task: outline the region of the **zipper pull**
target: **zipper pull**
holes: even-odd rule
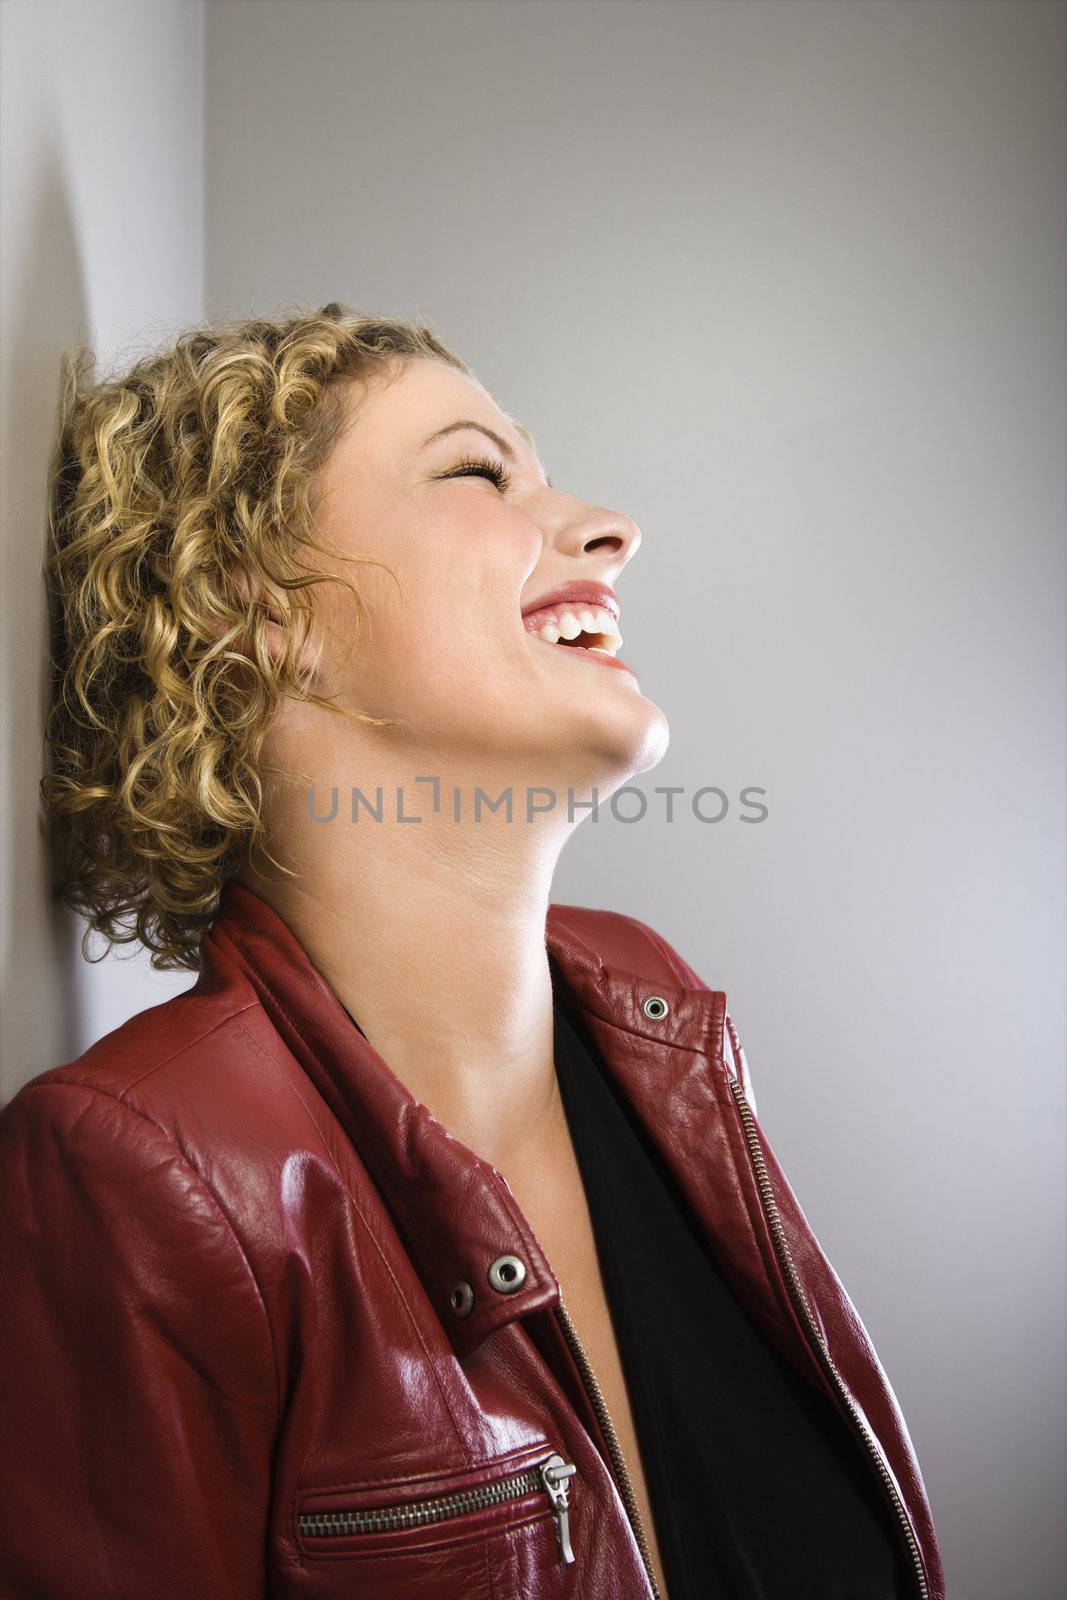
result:
[[[570,1540],[567,1479],[577,1472],[576,1464],[565,1462],[560,1454],[554,1454],[540,1465],[540,1472],[545,1488],[551,1499],[555,1513],[557,1537],[560,1551],[561,1564],[572,1564],[576,1560]]]

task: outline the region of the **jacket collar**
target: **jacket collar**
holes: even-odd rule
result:
[[[497,1326],[559,1302],[560,1286],[503,1175],[458,1140],[416,1099],[358,1029],[284,920],[266,901],[233,879],[225,887],[213,926],[203,935],[201,985],[213,987],[226,979],[219,962],[237,962],[283,1040],[341,1122],[387,1205],[424,1286],[458,1354],[467,1355]],[[547,916],[546,939],[554,990],[582,1018],[602,1056],[646,1123],[669,1125],[684,1145],[700,1167],[701,1117],[714,1093],[709,1061],[722,1069],[726,995],[720,991],[685,988],[662,976],[669,968],[639,923],[613,914],[553,903]],[[494,1287],[488,1269],[502,1256],[518,1256],[526,1268],[522,1283],[511,1291]],[[668,1002],[661,1020],[643,1010],[651,995]]]

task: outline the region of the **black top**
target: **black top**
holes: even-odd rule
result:
[[[913,1572],[866,1452],[841,1414],[770,1345],[731,1293],[659,1153],[613,1083],[595,1049],[557,1002],[554,1047],[558,1081],[592,1220],[597,1250],[634,1417],[670,1600],[913,1600]]]
[[[664,1162],[614,1084],[594,1047],[556,1004],[555,1059],[561,1094],[589,1204],[600,1264],[632,1407],[670,1600],[901,1600],[914,1594],[914,1578],[873,1465],[842,1415],[769,1344],[727,1286]]]

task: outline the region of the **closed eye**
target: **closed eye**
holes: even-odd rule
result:
[[[488,457],[466,460],[449,473],[441,475],[445,478],[479,475],[490,479],[501,492],[506,492],[511,480],[509,473],[502,465]]]

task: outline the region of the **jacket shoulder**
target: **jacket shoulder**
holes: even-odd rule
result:
[[[707,983],[664,936],[640,919],[629,914],[614,911],[554,903],[549,910],[550,926],[578,941],[608,966],[630,973],[644,982],[668,984],[691,990],[721,990],[720,986]],[[756,1099],[748,1063],[733,1017],[727,1005],[724,1013],[723,1056],[728,1071],[740,1082],[752,1109],[756,1111]]]
[[[254,1121],[262,1155],[282,1157],[294,1141],[321,1143],[323,1120],[312,1116],[315,1094],[303,1071],[263,1009],[252,985],[235,979],[221,989],[194,987],[140,1012],[99,1039],[76,1058],[38,1074],[19,1089],[0,1116],[44,1087],[92,1091],[96,1099],[110,1100],[143,1119],[176,1144],[194,1168],[217,1173],[221,1164],[247,1162],[249,1121]]]
[[[140,1011],[87,1047],[80,1055],[44,1071],[29,1080],[22,1088],[54,1083],[82,1083],[118,1097],[147,1075],[165,1070],[169,1064],[201,1045],[210,1050],[213,1037],[230,1026],[244,1011],[259,1004],[251,985],[231,986],[224,992],[206,992],[196,983],[188,989]]]
[[[550,923],[577,938],[609,966],[624,970],[648,981],[660,981],[687,988],[704,990],[711,987],[661,934],[644,921],[630,914],[609,910],[554,903],[550,908]]]

